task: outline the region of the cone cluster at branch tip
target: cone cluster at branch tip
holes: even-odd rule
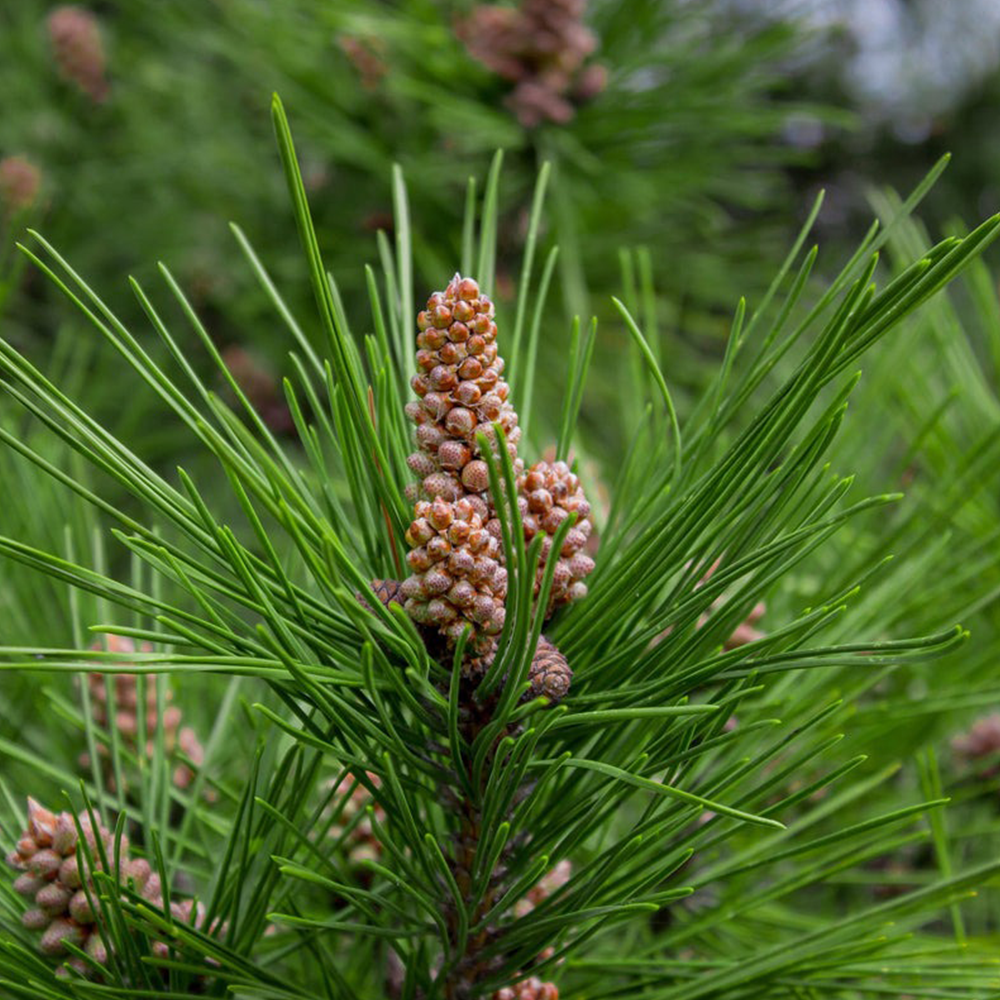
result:
[[[575,106],[593,99],[606,86],[607,74],[603,65],[585,63],[596,47],[597,39],[582,21],[586,5],[585,0],[523,0],[518,8],[484,3],[474,8],[469,16],[456,22],[456,33],[472,57],[515,85],[506,102],[524,127],[533,128],[547,120],[565,125],[575,115]]]
[[[594,561],[583,550],[591,534],[590,506],[576,476],[564,461],[549,463],[543,461],[535,464],[518,479],[518,492],[526,543],[530,543],[537,533],[543,534],[543,545],[535,585],[535,595],[539,592],[546,565],[552,557],[552,540],[562,523],[573,513],[578,520],[568,532],[557,555],[547,613],[551,614],[557,607],[586,596],[587,590],[584,580],[594,569]]]
[[[54,814],[29,797],[27,829],[6,859],[8,864],[21,873],[13,884],[14,891],[34,904],[23,914],[22,923],[28,929],[41,932],[39,948],[42,953],[55,957],[67,954],[67,942],[75,945],[100,964],[107,963],[108,955],[99,930],[100,915],[91,906],[90,899],[96,902],[97,892],[81,851],[77,826],[69,812]],[[118,875],[121,884],[132,883],[136,892],[156,907],[163,908],[161,880],[144,859],[129,859],[127,839],[121,839]],[[115,863],[115,836],[98,820],[96,831],[88,815],[80,815],[79,822],[95,869],[102,870],[101,849],[113,871]],[[201,907],[189,901],[170,903],[174,919],[200,924],[205,917]],[[90,974],[90,966],[74,956],[67,964],[82,974]],[[167,944],[154,941],[153,952],[164,957],[168,952]]]
[[[58,7],[50,13],[47,21],[49,37],[56,65],[61,76],[76,87],[96,103],[100,103],[107,97],[109,88],[106,78],[106,60],[98,20],[92,12],[82,7],[69,5]]]
[[[119,735],[127,746],[134,751],[139,737],[139,698],[138,677],[134,674],[111,674],[113,701],[109,711],[107,686],[104,674],[91,672],[88,676],[88,684],[95,722],[106,730],[112,718]],[[181,726],[182,714],[177,706],[167,705],[162,712],[164,748],[168,755],[178,749],[197,766],[204,760],[204,750],[193,729]],[[152,757],[157,726],[160,715],[155,675],[147,675],[145,717],[147,740],[145,750],[147,757]],[[118,653],[132,653],[136,651],[135,643],[128,637],[109,635],[106,640],[107,651]],[[196,775],[189,765],[181,763],[176,765],[173,772],[173,782],[180,790],[189,787]],[[144,643],[140,651],[149,652],[152,647]],[[104,648],[103,643],[96,643],[91,648],[97,650]],[[169,702],[172,698],[172,692],[168,691],[165,698]],[[106,748],[101,746],[102,752],[106,754]]]
[[[470,627],[467,648],[479,654],[488,653],[503,627],[507,572],[497,560],[499,546],[494,536],[486,530],[480,515],[468,497],[453,502],[438,498],[432,502],[420,501],[415,505],[415,518],[405,535],[411,550],[406,557],[412,573],[400,586],[407,612],[418,624],[437,627],[450,643],[456,643],[466,627]]]
[[[41,171],[32,163],[22,156],[8,156],[0,160],[0,218],[12,216],[33,206],[38,198],[41,185]]]
[[[509,456],[517,475],[524,469],[516,451],[520,433],[517,415],[508,399],[510,389],[502,377],[504,362],[497,350],[493,304],[473,279],[456,274],[443,292],[433,293],[417,319],[417,371],[410,383],[418,399],[406,405],[406,416],[415,424],[418,449],[406,461],[421,480],[410,488],[409,496],[416,501],[415,516],[406,537],[412,551],[407,556],[412,575],[400,586],[407,612],[418,624],[436,627],[453,646],[468,624],[470,653],[488,655],[503,625],[506,572],[500,564],[500,526],[489,490],[488,468],[476,437],[480,432],[495,450],[498,444],[495,423],[503,429]]]
[[[526,472],[516,449],[521,433],[503,376],[504,360],[498,355],[494,306],[473,279],[456,274],[443,292],[433,293],[417,319],[417,371],[410,383],[418,399],[407,404],[406,415],[415,424],[418,449],[406,462],[421,479],[407,489],[416,514],[406,536],[411,573],[398,592],[410,617],[420,625],[437,628],[452,647],[469,626],[469,652],[479,659],[468,665],[475,672],[488,665],[504,621],[507,578],[503,564],[502,529],[477,434],[481,434],[494,453],[499,444],[496,425],[502,428],[517,485],[517,501],[525,529],[523,543],[541,533],[544,542],[535,592],[537,598],[545,566],[552,557],[552,538],[569,515],[577,517],[558,553],[546,615],[559,606],[586,595],[584,580],[595,564],[582,550],[591,534],[590,508],[577,478],[564,462],[538,463]],[[545,642],[538,648],[544,655],[531,676],[531,695],[557,701],[567,692],[571,675],[564,658]],[[376,593],[386,606],[397,595]],[[375,581],[373,586],[386,588],[391,581]]]

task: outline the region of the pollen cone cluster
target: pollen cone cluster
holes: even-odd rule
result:
[[[139,692],[137,674],[112,674],[112,704],[108,704],[108,687],[103,673],[89,673],[88,684],[95,722],[106,730],[112,721],[120,737],[127,746],[134,751],[139,737]],[[162,721],[165,751],[170,755],[178,749],[196,765],[200,765],[204,757],[204,750],[193,729],[181,726],[182,714],[178,707],[167,704],[162,711]],[[152,674],[147,681],[145,704],[146,756],[153,756],[154,740],[160,715],[155,678]],[[117,653],[135,653],[135,644],[129,637],[107,636],[107,650]],[[188,788],[196,773],[186,764],[178,764],[173,770],[173,781],[177,788]],[[171,701],[172,692],[167,691],[166,701]],[[142,651],[148,652],[151,647],[145,645]],[[102,649],[101,643],[91,648]]]
[[[410,383],[418,398],[406,405],[407,416],[416,426],[417,449],[406,462],[420,478],[407,489],[416,515],[407,533],[411,575],[395,590],[393,581],[372,581],[378,597],[386,605],[400,597],[410,617],[420,625],[438,630],[452,647],[468,625],[471,671],[487,668],[504,622],[507,579],[496,498],[491,495],[487,465],[476,437],[481,433],[494,454],[498,445],[496,426],[502,428],[517,483],[517,500],[524,526],[524,544],[541,533],[545,543],[535,589],[536,597],[547,562],[557,560],[546,614],[588,593],[584,580],[595,564],[583,550],[592,531],[590,508],[577,478],[564,462],[539,462],[526,472],[516,449],[521,433],[503,376],[504,362],[497,351],[497,331],[492,303],[474,280],[456,274],[444,291],[434,293],[418,316],[417,371]],[[555,703],[566,693],[572,674],[563,656],[543,639],[530,672],[532,698],[543,695]],[[552,551],[552,538],[569,515],[577,516],[556,554]]]
[[[559,992],[554,983],[544,982],[537,977],[530,977],[516,984],[512,987],[505,987],[492,993],[492,1000],[558,1000]]]
[[[419,399],[407,405],[406,414],[416,426],[416,439],[419,450],[410,456],[407,463],[420,480],[412,489],[412,498],[454,500],[467,497],[484,524],[490,520],[488,469],[479,452],[476,436],[480,431],[495,445],[494,421],[503,428],[512,462],[520,470],[516,447],[520,436],[516,412],[508,401],[509,387],[502,377],[505,365],[497,350],[493,305],[474,280],[456,275],[443,292],[435,292],[418,316],[417,371],[410,384]]]
[[[456,24],[456,33],[472,57],[515,85],[506,102],[524,127],[533,128],[546,120],[565,124],[575,115],[575,106],[594,98],[605,86],[607,71],[598,64],[584,64],[597,45],[597,38],[583,23],[586,0],[523,0],[517,8],[483,3]]]
[[[547,611],[549,615],[559,606],[586,596],[587,590],[584,580],[594,569],[594,560],[583,551],[591,534],[590,507],[576,476],[565,462],[542,462],[535,463],[518,481],[519,502],[522,509],[525,542],[530,543],[537,533],[543,534],[543,546],[535,584],[535,595],[539,592],[546,564],[555,556],[556,561]],[[578,519],[568,532],[559,551],[553,555],[552,541],[560,526],[573,513]]]
[[[106,63],[99,24],[94,14],[85,8],[74,6],[60,6],[48,16],[48,30],[54,58],[61,76],[74,85],[96,103],[102,102],[108,95],[108,85],[105,77]]]
[[[406,539],[411,548],[407,558],[412,574],[403,583],[400,590],[407,612],[418,624],[437,627],[451,644],[456,643],[466,626],[470,627],[467,648],[478,654],[488,654],[503,625],[507,573],[498,560],[499,542],[486,528],[473,500],[467,497],[452,502],[439,497],[431,502],[419,500],[414,509],[416,515],[407,532]]]
[[[67,943],[73,944],[99,963],[106,963],[108,955],[98,927],[100,914],[92,908],[90,900],[96,901],[98,894],[86,862],[81,856],[79,834],[72,815],[67,812],[55,814],[28,798],[28,827],[7,859],[8,864],[21,873],[13,884],[14,891],[33,903],[21,918],[24,927],[41,933],[39,948],[42,953],[57,957],[67,954]],[[122,837],[119,876],[121,884],[132,883],[136,892],[156,907],[163,908],[160,880],[144,859],[129,859],[127,841]],[[101,849],[111,868],[115,865],[114,835],[99,822],[95,830],[88,815],[82,815],[79,822],[95,869],[102,870]],[[170,904],[174,918],[189,923],[193,916],[199,924],[203,916],[192,901]],[[90,968],[80,959],[74,957],[67,963],[82,974],[87,974]],[[167,945],[156,941],[153,953],[166,954]]]

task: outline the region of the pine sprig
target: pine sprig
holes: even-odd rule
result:
[[[397,604],[383,604],[372,585],[399,566],[407,521],[403,366],[410,366],[414,235],[401,173],[392,175],[398,242],[382,245],[383,273],[366,272],[374,333],[359,340],[323,262],[282,107],[274,102],[279,145],[329,360],[312,346],[244,233],[234,230],[240,250],[295,344],[298,384],[287,384],[302,451],[279,442],[233,383],[235,410],[205,384],[149,292],[131,285],[167,355],[162,363],[44,239],[26,252],[217,464],[230,493],[222,503],[203,474],[167,474],[135,453],[9,344],[0,345],[4,391],[81,462],[54,459],[33,439],[2,431],[4,442],[94,509],[135,566],[130,581],[76,553],[0,537],[3,555],[97,599],[92,629],[153,644],[150,653],[7,644],[2,670],[127,672],[155,685],[211,673],[230,676],[196,784],[186,793],[169,786],[162,723],[150,755],[112,744],[118,792],[88,781],[81,801],[139,831],[167,889],[163,908],[98,879],[112,961],[102,983],[57,979],[19,930],[0,939],[0,977],[16,996],[179,995],[199,972],[209,995],[334,996],[475,997],[539,974],[563,979],[566,994],[710,997],[865,995],[886,988],[917,992],[953,958],[927,925],[995,876],[1000,865],[954,866],[940,781],[928,770],[924,795],[893,790],[893,771],[842,751],[841,734],[857,697],[885,677],[951,651],[966,638],[962,627],[937,627],[918,639],[889,638],[865,607],[883,569],[881,552],[824,579],[809,607],[782,606],[783,619],[749,644],[724,648],[747,615],[869,518],[887,516],[896,494],[855,497],[852,479],[830,471],[859,357],[973,261],[1000,231],[998,218],[923,251],[878,290],[875,232],[816,303],[807,303],[815,254],[794,269],[804,232],[766,303],[745,322],[741,305],[722,369],[686,422],[675,410],[661,357],[624,304],[620,312],[641,352],[658,397],[623,461],[589,597],[544,622],[556,559],[538,573],[542,538],[525,547],[515,468],[498,425],[496,455],[481,437],[508,575],[507,613],[492,663],[471,683],[466,676],[466,635],[443,655]],[[836,878],[913,844],[933,847],[941,875],[903,896],[839,913],[821,904]],[[547,174],[539,180],[513,356],[531,372],[551,266],[545,264],[534,309],[527,296]],[[558,707],[523,699],[544,627],[571,663],[574,683]],[[570,335],[572,349],[557,454],[570,454],[596,333]],[[463,257],[479,264],[484,285],[494,277],[499,159],[486,187],[478,247],[467,224]],[[72,771],[7,738],[0,751],[37,779],[77,788]],[[939,979],[953,996],[978,996],[995,974],[974,952]],[[207,917],[198,927],[170,917],[170,885],[182,876],[197,882]],[[160,269],[168,292],[211,361],[229,379],[207,329],[167,268]],[[63,717],[96,748],[91,709],[53,698]],[[554,868],[570,859],[572,875],[519,910]],[[18,830],[17,799],[4,782],[3,835]],[[16,927],[19,901],[3,886],[4,927]],[[171,955],[150,958],[135,942],[168,941]],[[122,765],[148,770],[126,796]],[[351,858],[362,829],[375,856]],[[568,517],[553,537],[556,551],[576,522]],[[846,632],[853,615],[871,629]]]

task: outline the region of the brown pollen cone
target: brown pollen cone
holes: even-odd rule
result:
[[[466,674],[479,674],[490,667],[504,620],[507,581],[496,498],[491,495],[488,471],[476,434],[481,434],[494,452],[498,444],[496,426],[503,430],[515,475],[526,544],[541,532],[545,541],[534,593],[537,597],[547,562],[556,559],[547,613],[587,593],[583,580],[595,566],[583,549],[591,534],[590,506],[576,477],[564,462],[539,462],[526,472],[517,452],[520,430],[503,375],[504,363],[497,351],[493,305],[474,280],[456,274],[443,292],[433,293],[418,317],[417,373],[410,381],[418,399],[407,404],[406,415],[415,424],[418,449],[406,461],[421,480],[408,488],[408,496],[415,501],[415,517],[406,535],[411,576],[402,582],[372,580],[375,596],[387,607],[401,598],[408,614],[420,626],[437,631],[452,648],[466,628],[470,628]],[[545,697],[555,704],[567,693],[573,675],[564,656],[542,637],[531,666],[529,698]],[[557,553],[552,553],[552,538],[570,515],[576,518]]]
[[[522,510],[525,542],[530,543],[536,534],[543,533],[543,545],[535,586],[536,597],[539,592],[545,567],[553,557],[552,540],[562,523],[573,513],[578,519],[566,536],[559,552],[555,554],[556,561],[547,611],[547,617],[558,607],[586,596],[587,590],[584,580],[594,569],[594,561],[584,550],[593,528],[590,518],[590,507],[577,477],[564,461],[548,462],[535,463],[518,481],[519,504]]]
[[[67,955],[67,942],[77,946],[99,963],[106,963],[108,956],[99,928],[100,913],[94,911],[88,898],[96,901],[98,894],[82,856],[78,831],[72,815],[67,812],[53,813],[29,797],[27,828],[6,860],[8,864],[21,873],[12,886],[17,894],[31,901],[32,905],[22,916],[22,925],[31,930],[41,932],[39,950],[46,955],[56,957]],[[136,892],[159,909],[164,907],[160,880],[144,859],[129,859],[127,840],[122,837],[118,875],[120,884],[132,883]],[[96,830],[87,814],[78,817],[95,868],[102,869],[101,847],[110,865],[115,865],[115,836],[98,820]],[[189,923],[196,911],[194,902],[171,903],[171,912],[175,918]],[[67,964],[85,976],[93,971],[81,960],[74,957]],[[167,955],[167,945],[162,942],[154,942],[153,953]],[[199,909],[195,918],[199,923],[204,917]]]

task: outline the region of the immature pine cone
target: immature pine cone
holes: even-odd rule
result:
[[[105,76],[106,63],[98,20],[92,12],[77,6],[63,6],[54,10],[48,17],[48,30],[55,60],[61,76],[75,85],[96,103],[102,102],[108,95],[108,86]]]
[[[7,856],[7,863],[22,873],[14,882],[14,891],[35,904],[23,914],[22,923],[28,929],[43,932],[38,947],[46,956],[66,955],[66,943],[71,942],[100,963],[106,963],[108,956],[98,928],[99,914],[92,910],[83,887],[85,876],[92,899],[96,899],[96,889],[88,872],[81,871],[77,828],[70,812],[55,814],[28,798],[28,825],[15,850]],[[145,860],[128,858],[127,841],[122,838],[119,876],[122,882],[132,881],[137,892],[156,907],[163,908],[160,880]],[[95,868],[103,868],[97,841],[102,843],[109,864],[114,865],[114,835],[99,822],[96,832],[86,814],[79,819]],[[187,923],[191,922],[194,902],[171,903],[172,916]],[[82,974],[87,974],[89,968],[80,959],[72,958],[68,964]],[[156,941],[153,949],[156,954],[167,955],[167,945]],[[196,919],[200,923],[204,915],[199,911]]]
[[[557,704],[568,692],[572,678],[572,671],[565,657],[552,642],[540,636],[534,657],[529,670],[530,687],[525,697],[531,699],[543,696],[549,699],[551,704]]]
[[[502,377],[504,362],[497,352],[493,304],[473,280],[456,274],[444,292],[434,293],[418,317],[417,362],[419,370],[410,383],[419,400],[408,403],[405,414],[416,426],[417,452],[408,457],[408,465],[421,479],[409,496],[454,501],[466,496],[485,525],[493,517],[487,466],[480,456],[476,435],[481,431],[495,448],[495,421],[503,428],[516,474],[522,469],[516,448],[520,435],[516,413],[508,401],[509,387]]]
[[[451,502],[438,497],[433,502],[421,501],[415,505],[415,518],[405,536],[411,548],[407,559],[413,574],[402,583],[400,593],[406,599],[405,608],[412,619],[420,625],[436,626],[452,646],[457,641],[466,625],[472,626],[467,646],[472,652],[483,654],[489,652],[503,625],[507,573],[497,560],[499,545],[486,528],[470,497]]]
[[[41,174],[38,168],[24,157],[11,156],[0,160],[0,217],[11,217],[31,207],[37,199],[41,184]]]
[[[109,713],[105,674],[92,672],[87,676],[95,723],[106,729],[112,717],[119,735],[130,750],[135,751],[139,733],[138,696],[138,676],[133,674],[112,674],[113,704]],[[192,728],[181,726],[182,713],[176,706],[168,705],[162,712],[165,752],[170,755],[178,748],[197,766],[204,760],[204,750]],[[146,696],[146,756],[152,757],[159,713],[155,675],[147,675]],[[117,653],[135,653],[135,643],[128,637],[109,635],[106,640],[107,650]],[[178,764],[173,770],[173,780],[176,787],[182,789],[189,787],[194,778],[194,771],[186,764]],[[101,643],[93,644],[92,649],[105,648]],[[152,648],[145,643],[141,651],[147,652]],[[173,698],[172,692],[167,691],[167,702]],[[101,745],[101,751],[106,754],[107,749]]]
[[[391,579],[372,579],[371,585],[376,597],[384,607],[388,608],[393,604],[404,605],[405,599],[401,593],[401,583]],[[355,596],[367,609],[372,610],[364,596],[359,591]]]
[[[590,506],[576,477],[565,462],[548,463],[543,461],[532,465],[526,474],[518,478],[519,504],[522,510],[525,542],[529,544],[536,534],[543,532],[543,546],[535,583],[535,595],[539,593],[545,566],[551,557],[552,538],[564,520],[572,513],[577,514],[577,521],[569,531],[557,556],[547,612],[550,616],[557,607],[586,596],[588,588],[582,580],[594,570],[594,560],[583,551],[591,532]]]

